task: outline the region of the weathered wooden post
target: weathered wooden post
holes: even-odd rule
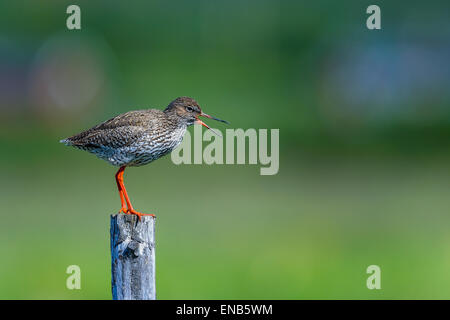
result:
[[[110,236],[112,268],[112,295],[114,300],[156,300],[155,279],[155,239],[154,234],[155,222],[155,218],[151,216],[142,216],[139,222],[137,215],[117,214],[111,215]]]

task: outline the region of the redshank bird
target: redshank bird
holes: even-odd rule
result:
[[[134,210],[124,185],[123,173],[126,167],[145,165],[169,153],[181,143],[187,127],[196,123],[213,130],[197,117],[201,116],[226,123],[228,122],[203,113],[199,105],[194,99],[187,97],[179,97],[170,103],[164,110],[152,109],[129,111],[97,125],[87,130],[60,141],[66,145],[75,147],[91,153],[115,166],[120,167],[115,176],[121,202],[120,212],[137,215],[140,221],[142,215],[155,216],[151,214],[144,214]]]

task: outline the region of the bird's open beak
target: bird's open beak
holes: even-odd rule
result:
[[[215,117],[208,115],[202,112],[199,116],[201,116],[211,119],[222,122],[228,124],[229,124],[228,121],[219,119]]]
[[[223,120],[217,118],[206,114],[202,112],[199,116],[201,116],[218,121],[228,124],[230,124],[227,121]],[[197,123],[200,124],[210,130],[216,134],[216,135],[221,136],[220,133],[217,132],[212,129],[206,124],[197,117]]]

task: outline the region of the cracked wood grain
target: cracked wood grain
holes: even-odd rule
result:
[[[154,236],[155,218],[150,216],[142,216],[141,222],[136,215],[115,214],[111,216],[110,232],[111,240],[112,284],[112,295],[114,300],[156,300],[155,279],[155,240]]]

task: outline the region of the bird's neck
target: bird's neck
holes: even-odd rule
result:
[[[172,109],[165,109],[164,112],[168,121],[171,123],[174,128],[181,129],[186,129],[188,125],[185,120],[181,118],[176,114],[176,110]]]

